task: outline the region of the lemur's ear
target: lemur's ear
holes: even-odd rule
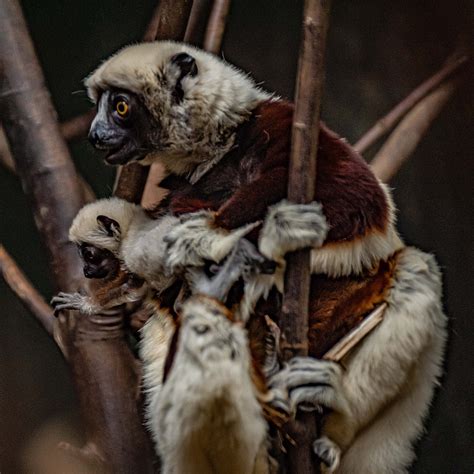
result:
[[[179,67],[181,73],[179,79],[180,80],[187,76],[193,77],[197,75],[198,70],[195,58],[188,54],[183,52],[175,55],[171,59],[171,63]]]
[[[121,235],[121,231],[119,223],[113,219],[108,217],[104,215],[98,215],[97,218],[97,222],[102,230],[109,236],[119,240]]]

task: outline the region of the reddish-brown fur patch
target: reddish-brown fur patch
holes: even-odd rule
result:
[[[391,286],[398,255],[396,254],[386,261],[381,261],[377,267],[361,276],[330,278],[324,275],[313,275],[311,282],[309,316],[309,337],[310,355],[314,357],[321,357],[336,343],[352,329],[361,322],[367,314],[384,301]]]
[[[216,210],[215,225],[232,229],[250,222],[263,219],[269,206],[286,197],[293,111],[293,105],[285,101],[269,102],[260,103],[251,118],[238,129],[236,136],[236,146],[193,186],[184,184],[182,179],[166,178],[172,182],[167,202],[172,212],[178,215],[203,209]],[[388,219],[388,207],[383,190],[365,162],[350,145],[321,123],[320,131],[315,200],[321,202],[330,228],[326,242],[350,241],[373,230],[385,231]]]

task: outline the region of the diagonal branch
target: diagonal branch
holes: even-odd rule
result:
[[[296,89],[295,110],[293,120],[291,153],[289,173],[288,194],[289,200],[299,203],[308,203],[314,199],[316,178],[316,166],[319,132],[319,121],[324,75],[326,40],[329,18],[330,0],[305,0],[302,42],[300,51]],[[280,325],[282,332],[283,357],[287,360],[296,355],[308,355],[308,312],[310,281],[310,249],[289,254],[285,276],[283,303],[280,318]],[[314,415],[300,413],[294,423],[289,424],[289,432],[295,441],[294,445],[288,447],[288,472],[297,473],[317,472],[317,466],[312,453],[312,442],[317,437]]]
[[[370,166],[375,175],[384,182],[388,182],[397,172],[405,161],[414,151],[427,132],[432,124],[455,91],[461,81],[460,78],[456,78],[444,83],[434,90],[416,105],[404,118],[395,129],[371,162]]]
[[[468,57],[464,55],[460,57],[455,52],[446,62],[444,66],[432,76],[422,83],[398,104],[387,114],[376,122],[354,145],[354,149],[362,154],[384,135],[391,130],[400,119],[424,97],[454,74],[459,72],[468,61]]]
[[[31,312],[49,334],[52,336],[55,319],[52,308],[47,304],[41,295],[34,287],[13,259],[0,243],[0,271],[5,281],[27,309]]]

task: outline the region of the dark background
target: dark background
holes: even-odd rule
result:
[[[435,253],[444,271],[446,308],[451,320],[449,349],[445,376],[431,413],[428,432],[418,446],[419,459],[412,471],[418,473],[472,473],[474,469],[474,414],[472,369],[474,358],[471,312],[473,284],[472,192],[474,135],[473,118],[473,95],[472,78],[459,89],[409,161],[391,183],[400,213],[399,228],[406,242]],[[354,142],[364,131],[423,80],[437,70],[451,51],[459,33],[473,28],[472,4],[467,0],[408,1],[372,0],[363,1],[337,0],[333,4],[328,43],[328,60],[323,117],[331,127]],[[32,472],[26,466],[36,454],[38,439],[62,437],[72,439],[80,432],[76,400],[67,367],[54,344],[10,292],[4,283],[0,281],[0,472]],[[139,39],[154,7],[155,0],[95,1],[24,0],[22,5],[61,121],[89,108],[81,81],[100,61],[121,46]],[[292,98],[299,42],[299,31],[302,2],[283,0],[234,0],[224,46],[225,58],[250,72],[267,88]],[[46,260],[27,203],[18,180],[0,168],[0,240],[43,294],[49,298],[53,292]],[[99,197],[110,194],[113,178],[112,169],[104,167],[85,141],[71,146],[76,165],[93,186]]]

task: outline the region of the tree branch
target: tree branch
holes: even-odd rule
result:
[[[56,283],[63,288],[76,288],[80,279],[81,267],[76,250],[68,241],[68,231],[70,223],[84,202],[75,169],[55,118],[55,112],[48,93],[44,85],[44,79],[18,3],[14,0],[5,0],[0,3],[0,55],[3,77],[0,100],[3,125],[24,190],[32,202],[35,221],[49,253],[49,259]]]
[[[455,91],[461,81],[460,78],[456,78],[444,83],[434,90],[416,105],[399,124],[379,151],[371,162],[370,166],[375,175],[384,182],[388,182],[398,171],[404,162],[414,151],[427,132],[429,128],[432,124]]]
[[[316,176],[316,164],[319,134],[319,122],[324,74],[326,38],[329,21],[330,0],[305,0],[302,42],[299,57],[298,74],[296,87],[295,110],[293,121],[288,191],[288,199],[297,203],[308,203],[314,199]],[[296,355],[308,355],[308,312],[310,281],[310,250],[306,249],[289,255],[287,259],[283,302],[280,323],[285,348],[283,357],[287,360]],[[312,453],[312,443],[316,437],[316,423],[313,415],[299,414],[288,430],[295,441],[294,445],[288,446],[288,472],[297,473],[315,472],[317,466]]]
[[[31,312],[49,334],[53,335],[53,328],[55,320],[52,309],[45,301],[41,295],[34,287],[3,246],[0,243],[0,271],[5,281],[10,288],[16,295],[27,309]]]
[[[376,122],[354,145],[354,149],[362,154],[384,135],[391,130],[400,119],[424,97],[454,74],[459,72],[468,60],[468,56],[463,56],[459,57],[455,52],[446,62],[444,66],[439,71],[422,83],[398,104],[387,114]]]
[[[197,46],[201,46],[212,7],[213,3],[213,0],[193,0],[193,3],[184,38],[184,42]]]
[[[207,26],[204,42],[204,49],[214,54],[218,54],[220,52],[226,25],[227,17],[229,12],[231,1],[229,0],[214,0],[213,6]]]

